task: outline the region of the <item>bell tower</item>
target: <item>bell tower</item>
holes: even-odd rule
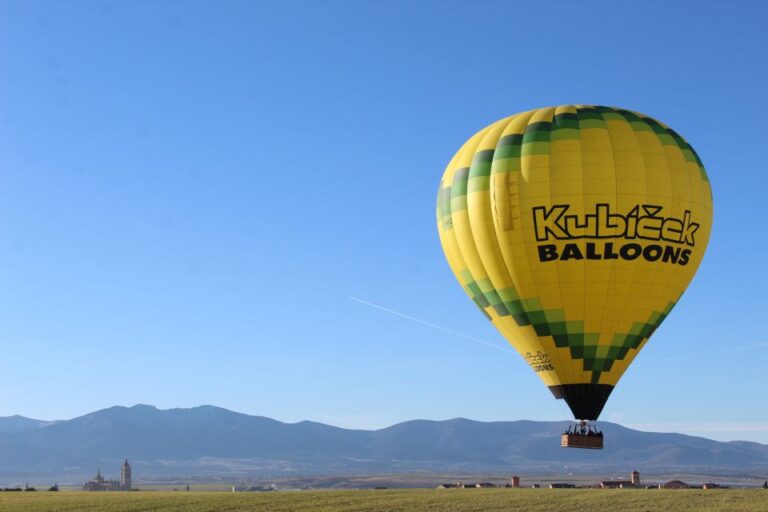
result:
[[[131,467],[126,459],[124,463],[121,468],[120,481],[120,490],[132,490],[131,471]]]

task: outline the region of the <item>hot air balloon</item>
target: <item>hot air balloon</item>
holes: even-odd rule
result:
[[[563,434],[563,446],[602,448],[602,435],[594,425],[612,391],[634,358],[674,307],[702,261],[712,224],[712,198],[709,180],[697,153],[680,135],[662,123],[637,112],[603,106],[571,105],[532,110],[499,120],[472,136],[451,159],[440,182],[437,205],[437,224],[442,247],[452,271],[470,298],[557,397],[566,401],[579,425]]]

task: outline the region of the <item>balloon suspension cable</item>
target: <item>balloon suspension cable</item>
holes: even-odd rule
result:
[[[576,420],[576,424],[570,425],[563,434],[565,435],[595,437],[603,438],[603,433],[598,429],[596,420],[589,420],[582,419]]]

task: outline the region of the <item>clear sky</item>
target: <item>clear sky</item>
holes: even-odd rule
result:
[[[461,416],[481,420],[563,420],[572,417],[466,298],[445,262],[436,232],[434,206],[439,177],[451,156],[472,133],[502,117],[533,108],[570,103],[596,103],[638,110],[671,125],[695,147],[708,170],[715,197],[715,222],[707,255],[688,292],[628,370],[601,417],[641,428],[768,442],[768,307],[765,230],[768,58],[765,2],[477,2],[35,1],[2,1],[0,10],[0,415],[20,414],[43,419],[66,419],[107,406],[147,403],[166,408],[211,404],[291,422],[310,419],[347,427],[374,428],[413,418],[444,419]]]

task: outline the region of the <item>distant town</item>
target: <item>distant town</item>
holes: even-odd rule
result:
[[[691,484],[678,480],[672,480],[665,482],[641,482],[640,473],[635,470],[630,475],[630,480],[604,480],[591,484],[584,484],[580,485],[564,482],[560,483],[554,482],[546,485],[549,489],[568,488],[589,488],[612,489],[687,489],[692,488],[705,489],[728,488],[729,486],[710,482],[698,484]],[[467,483],[457,482],[438,484],[437,489],[465,488],[493,488],[500,486],[490,482]],[[515,475],[502,487],[513,488],[522,488],[519,476]],[[543,487],[538,483],[532,483],[526,487],[537,488]],[[768,480],[762,487],[768,488]]]
[[[691,483],[676,479],[666,481],[642,480],[639,472],[636,470],[631,472],[628,479],[615,479],[601,480],[590,483],[575,483],[567,481],[560,482],[538,483],[533,482],[523,483],[519,475],[514,475],[504,482],[478,481],[441,483],[436,485],[435,489],[452,489],[515,488],[584,489],[727,489],[731,486],[712,482]],[[133,486],[132,469],[127,458],[121,466],[119,479],[109,479],[98,469],[94,477],[82,484],[81,490],[88,492],[101,492],[134,491],[140,490]],[[311,490],[312,486],[297,487],[293,486],[282,488],[275,483],[258,485],[234,485],[227,489],[221,488],[233,492],[258,492]],[[35,491],[39,490],[27,484],[22,487],[7,487],[0,489],[0,491]],[[375,485],[368,487],[375,490],[405,487],[402,485]],[[54,484],[46,490],[54,492],[60,490],[59,484]],[[768,490],[768,481],[764,481],[761,487]],[[188,483],[182,490],[191,491]],[[179,490],[177,486],[174,491]]]

